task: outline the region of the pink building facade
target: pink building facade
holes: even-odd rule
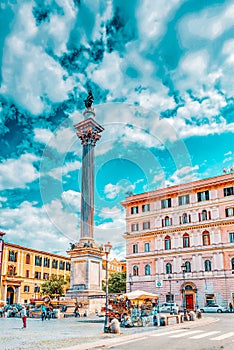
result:
[[[159,294],[160,302],[171,301],[175,302],[180,306],[191,310],[203,306],[208,303],[213,302],[226,306],[231,302],[234,304],[234,173],[224,175],[197,181],[128,197],[122,204],[126,210],[126,232],[127,290],[141,289]]]

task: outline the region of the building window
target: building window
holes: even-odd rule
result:
[[[191,272],[191,263],[188,261],[185,262],[186,272]]]
[[[17,252],[11,251],[9,251],[8,261],[15,262],[17,262]]]
[[[136,265],[134,266],[133,267],[133,276],[138,276],[139,274],[139,269],[137,265]]]
[[[35,273],[35,278],[37,279],[41,279],[41,272],[37,271]]]
[[[171,206],[171,198],[169,198],[167,199],[161,200],[161,208],[163,209],[172,207]]]
[[[207,190],[208,191],[198,192],[197,193],[197,198],[198,202],[203,201],[209,200],[209,191]]]
[[[171,274],[172,272],[172,265],[169,263],[167,263],[166,266],[166,274]]]
[[[234,187],[227,187],[229,188],[224,188],[224,196],[227,196],[234,195]]]
[[[35,265],[38,266],[42,266],[42,257],[38,256],[35,256]]]
[[[66,271],[70,271],[70,263],[66,262]]]
[[[57,269],[58,265],[58,260],[54,260],[56,259],[52,260],[52,268],[53,268]]]
[[[143,230],[149,229],[150,227],[150,222],[143,222]]]
[[[232,258],[231,261],[231,269],[234,270],[234,258]]]
[[[211,271],[211,261],[209,260],[205,260],[204,264],[205,270],[206,271]]]
[[[138,223],[133,224],[131,226],[131,230],[132,232],[137,231],[139,230],[139,226]]]
[[[229,239],[232,244],[234,241],[234,233],[229,233]]]
[[[26,270],[26,278],[30,278],[30,271],[28,270]]]
[[[165,250],[170,250],[171,248],[171,240],[170,236],[166,236],[165,239]]]
[[[190,243],[189,234],[187,233],[186,232],[183,236],[183,248],[187,248],[190,247]]]
[[[145,275],[150,275],[151,274],[151,270],[150,265],[146,264],[148,265],[145,265]]]
[[[134,244],[133,247],[133,253],[138,253],[138,244]]]
[[[145,252],[150,252],[150,243],[145,243],[144,248],[145,246]]]
[[[44,273],[43,276],[44,281],[45,280],[49,280],[49,273]]]
[[[210,245],[210,235],[208,231],[204,231],[202,234],[203,244],[205,246]]]
[[[64,270],[65,266],[65,262],[61,261],[60,260],[59,268],[60,270]]]
[[[131,214],[138,214],[138,206],[133,206],[135,207],[131,207]]]
[[[50,265],[50,259],[45,257],[44,260],[44,267],[48,267],[49,269]]]
[[[29,292],[30,291],[30,287],[26,285],[24,287],[24,292]]]
[[[162,224],[163,228],[165,225],[165,227],[173,225],[172,224],[172,219],[167,216],[166,216],[164,220],[163,221],[163,226]]]
[[[229,217],[234,216],[234,208],[227,208],[225,209],[226,215],[226,217]]]
[[[30,254],[27,254],[26,257],[26,264],[30,264]]]
[[[201,220],[203,221],[207,220],[207,211],[205,210],[203,210],[201,214]]]
[[[182,220],[183,224],[185,224],[189,222],[189,218],[187,214],[185,212],[182,216]]]
[[[146,212],[150,211],[150,204],[146,204],[142,205],[142,212]]]
[[[180,196],[179,195],[178,200],[179,206],[189,204],[190,202],[189,194],[186,195]]]

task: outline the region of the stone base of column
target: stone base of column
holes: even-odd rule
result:
[[[71,299],[77,300],[78,303],[86,303],[87,312],[92,313],[96,312],[101,310],[101,307],[105,305],[105,294],[102,290],[102,264],[103,248],[96,243],[93,238],[87,237],[89,238],[82,238],[78,243],[74,245],[70,251],[67,251],[71,258],[71,267],[70,288],[66,294],[66,298]]]

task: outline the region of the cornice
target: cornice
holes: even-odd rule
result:
[[[188,183],[173,186],[166,188],[159,189],[149,192],[142,193],[127,197],[121,204],[122,206],[127,207],[134,204],[139,202],[139,203],[153,200],[158,199],[165,198],[169,196],[173,196],[182,195],[188,193],[193,193],[202,190],[214,188],[222,186],[229,183],[233,184],[234,178],[234,173],[229,173],[231,174],[222,175],[211,178],[201,179],[203,180],[198,180]]]
[[[161,234],[167,234],[177,232],[181,232],[198,229],[206,229],[210,227],[226,226],[234,224],[234,219],[230,220],[224,221],[218,221],[206,223],[202,223],[194,224],[183,226],[184,225],[174,227],[166,228],[168,229],[163,228],[146,232],[136,233],[131,233],[127,235],[122,236],[127,240],[129,239],[142,237],[155,236]]]

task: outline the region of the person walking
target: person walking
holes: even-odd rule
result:
[[[25,306],[22,306],[21,315],[21,316],[23,323],[23,327],[21,328],[26,328],[26,325],[27,315]]]
[[[46,308],[44,304],[42,304],[41,307],[41,320],[44,321],[42,320],[46,319]]]
[[[233,311],[233,306],[231,302],[229,304],[229,309],[232,314]]]

